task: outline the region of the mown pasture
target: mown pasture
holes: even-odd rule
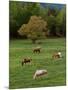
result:
[[[42,53],[37,54],[39,53],[34,53],[32,52],[32,48],[38,46],[38,44],[31,44],[33,43],[29,40],[10,40],[9,55],[9,88],[15,89],[18,88],[27,88],[42,87],[55,86],[59,86],[66,85],[66,43],[65,38],[57,38],[53,39],[49,39],[41,40],[43,42],[39,45],[42,47],[41,52]],[[33,80],[33,78],[34,72],[38,69],[47,69],[48,73],[46,77],[45,76],[38,78],[35,80]],[[52,58],[52,54],[57,50],[58,51],[59,49],[62,53],[63,57],[55,60]],[[27,56],[32,58],[32,60],[31,64],[28,64],[21,66],[21,61],[24,57],[28,57]]]

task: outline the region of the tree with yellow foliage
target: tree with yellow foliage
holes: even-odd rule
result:
[[[47,26],[47,22],[43,20],[40,16],[31,16],[31,17],[28,23],[27,24],[23,24],[18,31],[19,34],[21,35],[25,35],[32,40],[33,43],[37,42],[35,41],[43,37],[46,37],[47,35],[47,30],[48,32]]]

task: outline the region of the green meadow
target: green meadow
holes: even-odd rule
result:
[[[54,86],[59,86],[66,85],[66,43],[65,38],[58,38],[52,39],[53,38],[49,39],[45,39],[40,41],[43,42],[39,45],[40,44],[31,44],[33,43],[29,40],[10,40],[9,55],[9,87],[10,89],[25,88],[43,87]],[[36,79],[37,80],[33,80],[33,76],[35,72],[38,69],[47,69],[48,72],[47,75]],[[31,63],[27,63],[27,64],[22,66],[21,64],[21,60],[22,61],[24,57],[31,57],[32,59]],[[53,60],[52,56],[55,51],[59,51],[60,50],[62,54],[62,58],[54,59]],[[40,53],[33,53],[32,49],[34,49],[32,48],[37,46],[41,46],[41,48],[42,48]]]

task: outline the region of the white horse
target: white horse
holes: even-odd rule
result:
[[[47,70],[36,70],[35,75],[34,73],[33,79],[36,79],[36,77],[42,76],[47,74]]]

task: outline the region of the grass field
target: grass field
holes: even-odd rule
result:
[[[8,78],[10,78],[9,82],[10,84],[9,88],[14,88],[12,89],[21,88],[27,88],[42,87],[55,86],[59,86],[66,85],[66,52],[65,48],[66,50],[65,39],[63,38],[59,38],[55,39],[48,39],[42,40],[42,44],[39,45],[43,48],[42,49],[40,54],[36,53],[38,54],[35,53],[35,55],[32,51],[32,48],[38,45],[36,43],[35,45],[29,40],[10,40],[9,55],[10,55],[9,60],[10,58],[9,62],[10,66],[9,64],[9,73],[10,77]],[[38,78],[35,80],[33,80],[33,76],[34,72],[38,69],[47,69],[48,73],[46,77],[45,76],[40,78]],[[32,59],[32,63],[30,64],[28,64],[21,66],[21,61],[23,57],[27,57],[25,56],[30,56]],[[56,60],[52,59],[52,55],[56,50],[59,51],[57,50],[61,50],[63,57]]]

